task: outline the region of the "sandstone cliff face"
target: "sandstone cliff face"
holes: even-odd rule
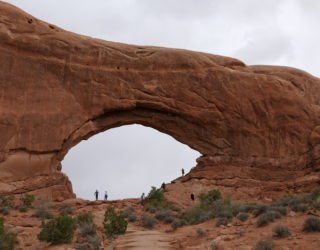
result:
[[[60,171],[61,161],[70,148],[82,140],[107,129],[123,125],[136,123],[152,127],[170,135],[201,153],[202,157],[188,178],[205,178],[217,181],[222,185],[241,187],[249,183],[263,187],[272,184],[287,188],[294,188],[297,183],[316,184],[320,179],[316,172],[320,155],[320,97],[320,80],[300,70],[283,67],[259,66],[247,66],[239,60],[220,56],[183,50],[154,47],[143,47],[103,41],[71,33],[41,21],[6,3],[0,1],[0,192],[17,193],[44,190],[53,197],[69,197],[73,195],[70,182]]]

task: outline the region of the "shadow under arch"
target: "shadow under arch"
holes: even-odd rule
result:
[[[99,198],[102,198],[104,191],[108,191],[109,199],[138,198],[142,192],[148,193],[151,186],[160,186],[162,182],[168,183],[181,175],[181,168],[184,168],[186,173],[196,165],[196,160],[199,155],[199,153],[189,148],[187,145],[179,143],[173,138],[152,128],[139,125],[125,125],[108,130],[93,136],[87,141],[83,141],[69,151],[62,163],[62,172],[66,174],[72,183],[73,191],[78,197],[91,200],[94,198],[93,194],[96,189],[99,191]]]

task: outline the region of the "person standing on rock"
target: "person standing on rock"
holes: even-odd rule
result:
[[[104,199],[106,202],[108,198],[108,194],[107,191],[105,191]]]
[[[166,189],[166,184],[163,182],[161,186],[161,187],[163,190],[164,192]]]
[[[193,202],[195,199],[195,197],[193,193],[191,193],[190,197]]]
[[[184,176],[185,172],[184,168],[182,168],[181,173],[182,171],[182,176]]]
[[[99,193],[97,189],[94,194],[95,196],[96,202],[98,199],[98,195]]]
[[[145,192],[144,194],[143,192],[140,198],[140,202],[142,206],[144,203]]]

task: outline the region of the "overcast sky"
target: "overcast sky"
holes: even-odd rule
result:
[[[319,31],[320,17],[320,0],[270,0],[264,1],[248,0],[89,0],[11,0],[9,2],[18,6],[36,17],[71,31],[98,38],[119,42],[143,45],[154,45],[189,49],[234,57],[242,60],[247,64],[260,64],[285,65],[300,68],[319,77],[320,73],[320,35]],[[195,160],[199,154],[168,136],[149,128],[133,125],[110,130],[95,136],[79,144],[69,152],[63,163],[63,170],[70,177],[77,195],[82,198],[92,199],[96,187],[101,193],[108,190],[111,199],[140,196],[141,192],[147,192],[151,185],[160,185],[162,181],[168,181],[178,176],[182,167],[189,169],[195,165]]]

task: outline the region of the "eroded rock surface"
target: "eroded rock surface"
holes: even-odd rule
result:
[[[37,19],[9,4],[0,1],[0,192],[5,193],[42,192],[54,198],[73,197],[71,185],[66,176],[61,173],[61,161],[70,148],[82,140],[107,129],[127,124],[137,123],[152,127],[170,135],[198,151],[203,155],[190,175],[184,178],[209,179],[221,185],[241,190],[246,185],[263,188],[297,189],[315,185],[320,179],[317,173],[320,154],[319,98],[320,90],[320,80],[305,72],[293,68],[265,66],[248,66],[236,59],[185,50],[129,45],[99,40],[71,33]]]

